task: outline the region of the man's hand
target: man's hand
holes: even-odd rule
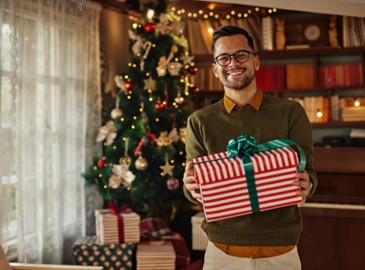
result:
[[[303,205],[305,202],[307,197],[310,193],[309,186],[309,176],[307,172],[305,171],[303,172],[298,172],[296,173],[296,177],[299,179],[295,181],[294,180],[293,185],[300,187],[300,191],[298,191],[297,195],[303,197],[303,203],[299,206],[303,206]]]
[[[183,180],[184,184],[187,190],[191,193],[192,197],[201,203],[202,203],[200,191],[199,187],[195,180],[194,172],[193,167],[193,163],[192,161],[188,161],[186,165]]]

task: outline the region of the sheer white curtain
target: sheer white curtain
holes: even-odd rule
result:
[[[81,174],[99,149],[94,142],[100,124],[101,99],[100,84],[99,41],[99,14],[102,7],[88,0],[85,10],[80,11],[77,4],[78,0],[0,0],[0,51],[1,55],[0,70],[0,225],[0,242],[10,251],[14,251],[19,262],[62,263],[65,241],[72,241],[85,232],[85,196],[84,181]]]

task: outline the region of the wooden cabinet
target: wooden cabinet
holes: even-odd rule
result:
[[[324,269],[339,270],[345,269],[350,270],[356,270],[361,269],[365,263],[365,247],[363,243],[365,238],[365,148],[338,148],[334,147],[330,148],[325,148],[319,147],[314,150],[315,161],[314,163],[318,176],[319,184],[315,194],[301,209],[304,227],[298,247],[299,252],[302,262],[303,270],[320,270]]]

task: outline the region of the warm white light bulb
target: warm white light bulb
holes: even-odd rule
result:
[[[359,107],[360,105],[360,101],[357,99],[354,100],[354,105],[355,107]]]
[[[148,20],[149,19],[150,20],[154,17],[155,11],[151,9],[150,8],[147,12],[146,16]]]
[[[323,116],[323,114],[318,108],[316,116],[319,118],[322,118]]]

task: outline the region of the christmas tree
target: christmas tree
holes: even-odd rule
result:
[[[127,206],[136,212],[142,217],[160,217],[167,223],[171,222],[176,212],[183,207],[188,206],[188,201],[184,198],[182,190],[182,180],[186,158],[185,149],[185,130],[187,118],[192,111],[191,95],[198,90],[193,83],[194,75],[197,70],[193,62],[193,57],[189,56],[188,42],[184,35],[184,25],[179,16],[166,12],[166,1],[157,1],[157,6],[146,7],[142,17],[138,22],[134,22],[129,32],[131,60],[126,71],[114,78],[119,91],[116,98],[116,106],[111,112],[111,117],[100,129],[97,141],[103,142],[103,156],[94,158],[94,162],[84,175],[87,183],[96,186],[105,200],[119,207]]]

